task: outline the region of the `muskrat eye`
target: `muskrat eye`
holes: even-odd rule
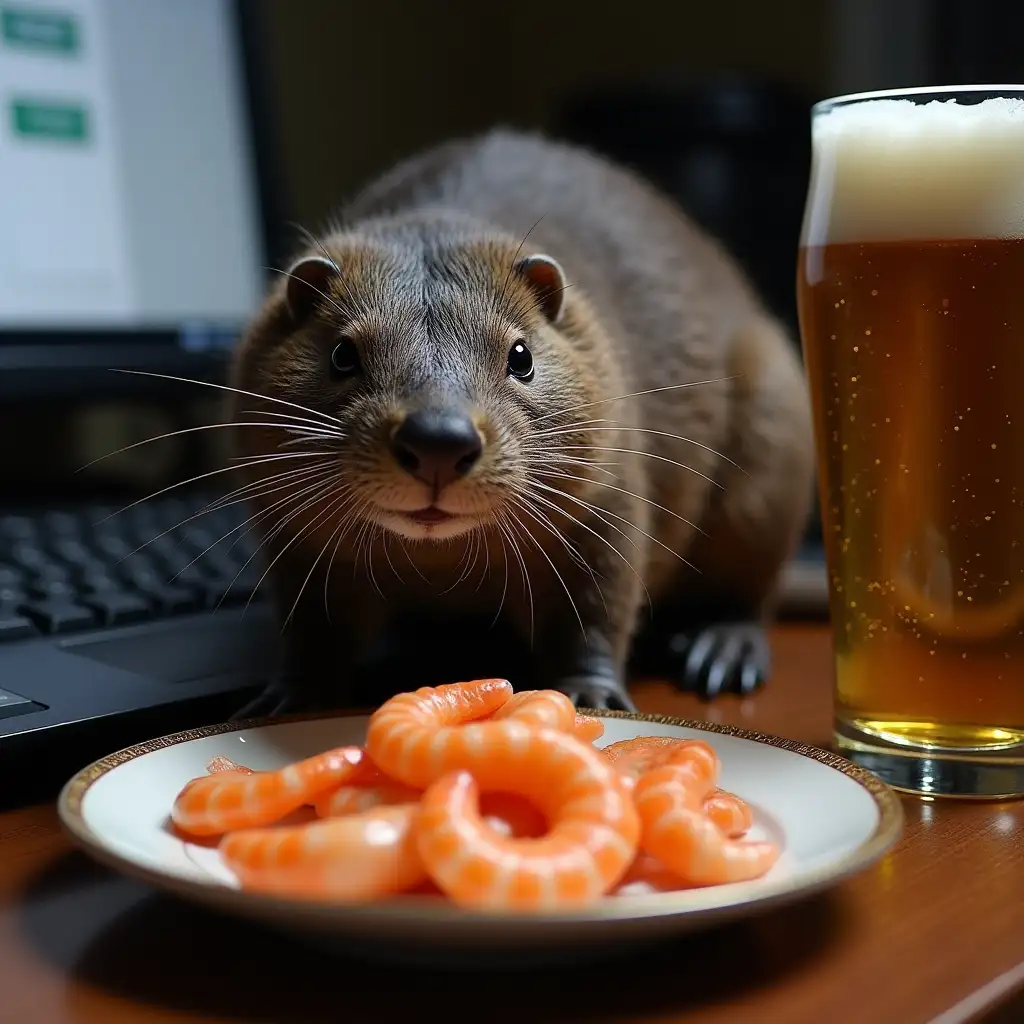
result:
[[[349,376],[358,371],[360,364],[358,349],[351,339],[343,338],[335,346],[331,354],[331,366],[334,373],[339,376]]]
[[[518,341],[511,347],[508,357],[508,373],[513,376],[525,382],[532,380],[534,375],[534,364],[532,354],[524,342]]]

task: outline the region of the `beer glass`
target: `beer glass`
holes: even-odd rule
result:
[[[835,738],[839,751],[901,790],[966,798],[1024,796],[1024,165],[1024,86],[900,90],[821,101],[812,111],[812,167],[799,251],[797,285],[801,336],[812,399],[835,653]]]

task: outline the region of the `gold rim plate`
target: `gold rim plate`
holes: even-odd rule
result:
[[[764,880],[673,892],[610,897],[587,909],[528,916],[480,912],[468,913],[436,898],[410,896],[373,904],[333,904],[267,896],[233,888],[215,880],[188,879],[142,866],[114,852],[88,824],[83,813],[84,800],[91,787],[116,768],[155,751],[209,737],[296,722],[367,716],[366,711],[320,713],[234,721],[178,732],[128,747],[98,760],[79,771],[64,785],[57,802],[60,821],[72,840],[97,861],[121,873],[204,903],[237,910],[251,917],[255,913],[323,925],[334,919],[353,927],[361,920],[429,919],[438,923],[467,921],[516,923],[625,921],[676,915],[697,916],[760,908],[814,894],[868,868],[896,843],[902,832],[904,817],[898,794],[875,775],[829,750],[747,729],[668,716],[605,710],[586,710],[586,714],[735,737],[782,750],[816,761],[846,776],[869,794],[879,815],[874,832],[851,852],[816,870],[802,871],[797,879],[782,877],[775,881]]]

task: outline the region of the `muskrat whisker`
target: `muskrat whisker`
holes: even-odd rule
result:
[[[575,545],[570,542],[554,524],[550,516],[546,515],[532,504],[525,494],[518,494],[515,500],[516,505],[536,522],[544,527],[564,547],[570,558],[577,567],[589,572],[593,580],[594,575],[585,559]]]
[[[368,576],[374,588],[382,600],[387,600],[376,578],[372,555],[373,546],[378,532],[383,534],[383,528],[373,520],[367,519],[366,523],[368,527],[367,536],[363,544],[363,558]]]
[[[267,508],[260,510],[240,524],[232,528],[208,546],[191,560],[183,566],[170,578],[172,582],[184,571],[233,534],[241,530],[243,531],[231,546],[232,550],[240,540],[242,536],[249,531],[245,529],[250,524],[260,521],[283,504],[296,500],[306,494],[319,485],[323,477],[331,471],[331,467],[324,467],[316,472],[319,479],[315,482],[274,502]]]
[[[74,473],[83,472],[100,462],[132,450],[143,445],[199,432],[226,428],[247,427],[276,428],[287,430],[295,430],[293,426],[285,423],[265,422],[245,422],[232,421],[191,426],[145,438],[104,454],[79,467]]]
[[[477,585],[474,589],[474,593],[478,592],[490,574],[490,547],[487,538],[483,529],[479,530],[480,544],[483,550],[485,561],[484,570]]]
[[[498,604],[498,608],[490,628],[493,629],[500,619],[506,597],[508,585],[508,552],[506,544],[506,539],[499,526],[498,536],[502,549],[504,569],[504,574],[502,592]],[[489,545],[485,545],[485,551],[487,551],[488,562],[484,576],[481,580],[481,584],[489,572]],[[501,513],[495,514],[495,523],[497,524],[501,517]]]
[[[243,410],[239,412],[240,416],[254,415],[271,417],[277,420],[298,425],[307,425],[322,431],[326,430],[337,431],[340,435],[344,436],[338,428],[322,421],[305,417],[297,417],[292,414],[269,410],[257,409],[253,410]]]
[[[587,428],[587,432],[608,431],[606,432],[629,431],[666,437],[691,444],[703,449],[733,466],[745,475],[749,475],[741,466],[717,450],[685,436],[654,429],[618,423],[614,426],[596,426]],[[557,436],[561,433],[570,434],[577,432],[571,427],[567,427],[556,430],[542,432],[544,437]],[[615,424],[617,421],[608,421]]]
[[[533,432],[535,437],[545,437],[563,432],[572,432],[575,430],[582,432],[589,429],[594,425],[606,423],[612,423],[616,421],[605,418],[597,418],[593,419],[578,421],[570,424],[560,424]]]
[[[250,482],[207,504],[203,508],[145,541],[135,549],[118,560],[117,565],[127,558],[140,552],[152,543],[206,514],[247,501],[254,497],[277,492],[290,485],[286,482],[313,472],[324,470],[331,467],[323,467],[319,470],[315,467],[304,467],[274,474],[261,480]],[[270,483],[276,483],[278,486],[264,490],[259,489]]]
[[[330,493],[332,481],[329,477],[319,492],[314,494],[297,509],[287,515],[269,532],[261,540],[260,544],[243,566],[238,570],[240,575],[264,545],[278,535],[291,520],[313,506],[324,496]],[[279,559],[296,543],[316,528],[325,515],[335,511],[329,504],[326,509],[321,511],[310,523],[296,531],[292,537],[270,563],[257,583],[243,610],[243,616],[247,612],[253,598]]]
[[[418,575],[422,582],[428,583],[428,581],[413,560],[406,543],[405,538],[399,537],[399,542],[407,561],[414,572]]]
[[[500,318],[506,318],[507,310],[505,303],[507,289],[520,254],[529,237],[546,215],[546,212],[537,219],[522,238],[510,262],[502,288],[493,306],[496,315]]]
[[[320,417],[329,422],[342,425],[341,420],[326,413],[286,400],[241,389],[228,385],[148,371],[119,368],[114,368],[114,372],[146,376],[184,383],[194,384],[258,399],[290,407],[314,417]]]
[[[393,574],[400,584],[405,585],[405,581],[398,572],[390,555],[389,546],[392,535],[386,531],[382,539],[382,546],[386,560]]]
[[[557,455],[539,458],[534,455],[529,455],[524,459],[530,466],[539,465],[543,466],[560,465],[569,465],[587,469],[593,469],[617,480],[617,474],[612,472],[608,467],[614,467],[621,464],[612,462],[599,462],[567,456],[561,456]],[[551,450],[557,453],[559,449]]]
[[[306,476],[298,479],[294,482],[300,485],[306,482],[306,487],[302,487],[290,496],[293,500],[309,493],[313,486],[328,482],[333,486],[337,482],[331,475],[333,466],[325,466],[308,472]],[[283,502],[283,499],[278,499],[271,505],[257,513],[261,521],[270,518],[271,513],[277,510]],[[337,489],[336,493],[343,496],[351,491],[351,486],[343,483]],[[230,552],[240,542],[245,534],[250,532],[246,529],[245,533],[240,533],[228,548]],[[281,487],[265,492],[259,492],[258,496],[261,497],[285,488]]]
[[[282,449],[312,441],[324,442],[339,441],[344,439],[345,435],[337,434],[329,434],[309,432],[304,432],[293,438],[278,445],[278,448]]]
[[[479,535],[475,528],[468,535],[465,552],[456,567],[457,570],[462,570],[455,582],[441,592],[442,596],[451,592],[459,586],[476,564],[476,555],[478,555]]]
[[[532,493],[531,498],[535,501],[541,502],[546,506],[558,511],[606,545],[625,563],[637,578],[647,597],[648,603],[651,604],[651,596],[642,577],[626,556],[606,538],[578,519],[552,501],[536,493]],[[620,533],[639,553],[640,549],[633,540],[614,524],[608,523],[597,513],[600,511],[579,499],[542,484],[535,484],[548,491],[569,499],[583,507],[606,525]]]
[[[698,381],[666,386],[617,396],[575,406],[560,410],[537,417],[534,422],[539,422],[560,415],[622,400],[663,392],[688,388],[736,379],[738,375],[731,375],[726,377],[709,379]]]
[[[327,260],[334,268],[340,272],[340,270],[334,258],[321,240],[314,235],[310,230],[297,222],[289,221],[289,226],[296,229],[313,245],[318,248]]]
[[[92,524],[97,526],[143,503],[154,499],[179,488],[225,473],[258,466],[278,460],[319,456],[334,456],[334,452],[297,452],[293,453],[275,453],[252,457],[248,461],[235,463],[199,474],[167,486],[133,502]]]
[[[325,573],[324,582],[324,594],[325,608],[329,624],[331,621],[329,603],[329,578],[338,552],[343,541],[357,521],[355,517],[349,517],[344,529],[338,537]],[[353,492],[339,510],[339,514],[343,519],[357,501],[357,498]]]
[[[627,489],[598,480],[591,480],[565,473],[541,470],[532,470],[537,475],[556,478],[590,485],[605,487],[646,503],[669,515],[702,534],[705,533],[698,526],[669,509],[648,498],[637,494]]]
[[[723,485],[693,467],[684,464],[664,456],[641,450],[586,445],[572,446],[565,446],[559,450],[566,451],[578,450],[587,451],[627,454],[650,458],[666,463],[695,474],[714,486],[724,490]]]
[[[318,294],[341,316],[345,317],[345,311],[332,296],[321,289],[314,286],[308,281],[280,268],[268,267],[264,269],[276,273],[288,279],[297,281]],[[337,266],[332,257],[330,261],[336,270]]]
[[[501,513],[497,521],[498,527],[509,541],[520,567],[523,583],[524,596],[528,596],[530,615],[530,642],[532,648],[535,631],[535,612],[532,588],[525,560],[516,538],[516,530],[518,523],[508,515]]]
[[[611,528],[617,530],[633,547],[638,549],[634,541],[620,528],[613,523],[608,522],[602,517],[609,516],[624,523],[644,537],[678,559],[689,568],[699,571],[684,557],[647,532],[641,529],[626,518],[594,505],[564,491],[534,480],[534,486],[571,501],[587,510]]]
[[[305,589],[313,575],[320,561],[334,540],[346,525],[346,521],[343,515],[340,515],[338,524],[334,531],[324,544],[310,568],[300,587],[292,606],[283,624],[283,628],[287,627],[294,615],[298,607]]]
[[[562,575],[559,571],[539,540],[526,530],[525,536],[534,545],[551,568],[567,596],[586,642],[586,631],[583,620],[572,594]],[[520,508],[527,511],[524,505],[519,504]]]

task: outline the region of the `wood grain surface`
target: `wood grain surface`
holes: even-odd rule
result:
[[[508,972],[397,968],[331,955],[286,937],[192,907],[98,868],[70,849],[50,805],[0,814],[0,1021],[21,1024],[154,1024],[158,1022],[404,1022],[442,1013],[449,1023],[580,1021],[820,1024],[952,1024],[964,1021],[1024,1022],[1024,803],[925,802],[906,797],[907,831],[897,848],[874,868],[820,897],[740,923],[589,966]],[[727,722],[821,745],[830,742],[831,658],[827,633],[821,628],[792,627],[774,633],[775,675],[765,692],[747,700],[728,699],[707,707],[658,683],[636,684],[637,701],[648,711]]]

